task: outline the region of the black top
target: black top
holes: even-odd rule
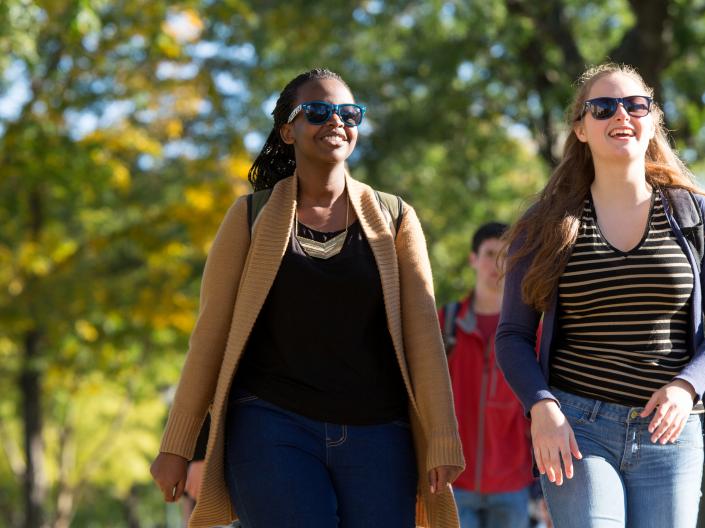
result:
[[[550,383],[561,389],[580,395],[630,406],[643,406],[655,391],[673,379],[691,359],[688,347],[690,299],[693,287],[693,271],[670,226],[659,194],[655,192],[647,225],[642,239],[637,246],[626,252],[615,248],[602,236],[591,199],[585,201],[580,231],[572,254],[559,283],[559,339],[551,357]]]
[[[316,259],[305,254],[293,233],[274,282],[256,322],[238,368],[234,384],[242,387],[269,402],[312,419],[332,423],[356,425],[368,425],[388,422],[407,415],[407,395],[387,325],[380,277],[372,251],[359,223],[355,222],[349,228],[342,252],[326,260]],[[299,223],[299,235],[324,242],[342,231],[322,234]]]

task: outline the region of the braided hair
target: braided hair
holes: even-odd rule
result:
[[[296,164],[293,145],[284,143],[280,135],[280,127],[287,123],[288,117],[293,110],[299,88],[311,80],[334,79],[349,87],[338,74],[326,69],[316,68],[299,75],[289,82],[285,87],[278,98],[272,114],[274,118],[274,125],[262,149],[248,172],[248,179],[255,191],[272,188],[278,181],[292,175],[296,167]]]

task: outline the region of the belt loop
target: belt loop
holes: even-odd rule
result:
[[[592,411],[590,416],[589,419],[590,422],[595,422],[596,419],[600,408],[602,404],[602,402],[598,400],[597,399],[594,403]]]

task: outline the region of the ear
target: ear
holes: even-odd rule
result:
[[[573,128],[574,133],[575,133],[578,140],[584,143],[588,142],[587,141],[587,137],[583,124],[583,120],[581,119]]]
[[[476,267],[477,262],[478,258],[477,254],[475,252],[471,252],[468,258],[468,262],[471,268],[475,269]]]
[[[294,144],[295,140],[294,141],[293,124],[288,122],[287,124],[283,124],[280,128],[279,133],[281,138],[284,143],[289,145]]]

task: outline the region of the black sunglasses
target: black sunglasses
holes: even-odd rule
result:
[[[652,102],[652,98],[647,96],[636,95],[621,98],[605,97],[601,97],[590,99],[584,102],[583,110],[576,121],[580,121],[589,110],[594,119],[599,120],[603,120],[611,118],[616,112],[619,104],[621,103],[628,114],[634,117],[643,117],[649,114]]]
[[[327,122],[332,116],[334,112],[339,116],[345,126],[351,127],[360,125],[366,110],[365,106],[350,103],[346,104],[334,104],[323,101],[309,101],[301,104],[295,107],[288,117],[287,123],[291,123],[298,114],[302,112],[309,123],[316,125],[321,125]]]

